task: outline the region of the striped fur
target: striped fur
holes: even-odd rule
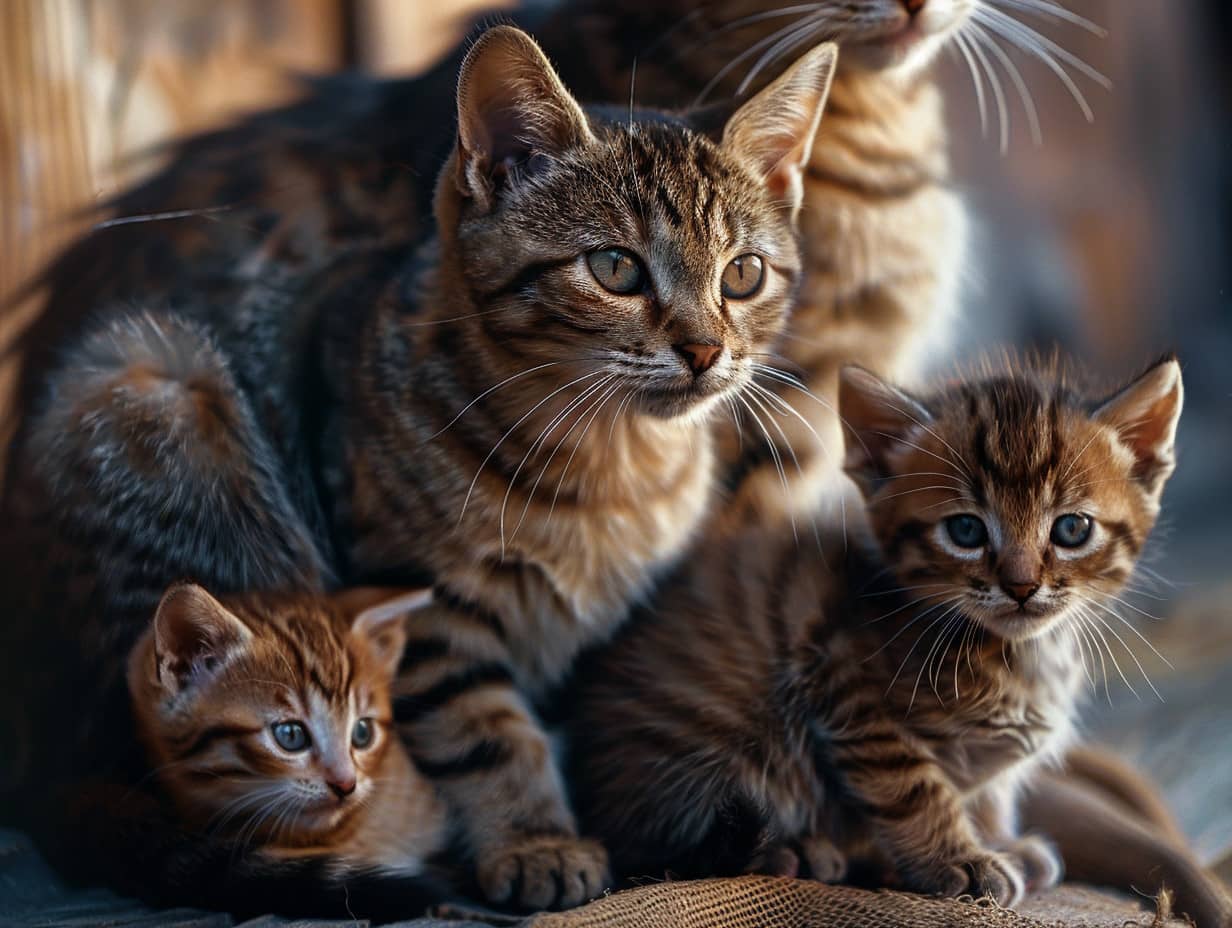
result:
[[[1070,740],[1082,678],[1104,655],[1092,645],[1121,623],[1110,613],[1158,513],[1181,405],[1180,365],[1167,360],[1099,407],[1072,392],[1053,370],[1020,369],[963,380],[917,399],[858,369],[844,371],[839,407],[849,428],[847,469],[864,493],[876,551],[831,537],[817,550],[757,528],[702,549],[667,587],[660,601],[587,670],[574,727],[577,801],[582,823],[609,842],[615,868],[622,877],[798,870],[829,881],[850,874],[928,892],[990,894],[1006,905],[1059,878],[1058,860],[1043,840],[1016,832],[1015,791],[1040,763],[1055,758]],[[1073,511],[1092,516],[1095,530],[1085,545],[1067,549],[1049,540],[1055,519]],[[958,548],[946,531],[951,516],[975,514],[988,526],[989,541],[971,550]],[[1035,590],[1015,594],[1024,560]]]

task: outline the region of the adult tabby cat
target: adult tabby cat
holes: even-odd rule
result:
[[[1173,467],[1175,431],[1182,404],[1180,367],[1167,359],[1104,403],[1089,403],[1049,370],[1017,369],[954,383],[923,397],[908,395],[859,368],[844,368],[839,402],[847,433],[846,469],[863,492],[878,553],[832,544],[826,554],[753,530],[693,557],[660,603],[602,656],[583,682],[576,727],[577,805],[583,824],[608,841],[620,875],[737,873],[752,867],[839,879],[852,862],[888,864],[907,887],[924,892],[988,894],[1007,905],[1059,878],[1060,865],[1047,843],[1016,830],[1016,791],[1040,764],[1056,757],[1070,741],[1084,667],[1117,632],[1109,603],[1126,581],[1158,513],[1161,492]]]
[[[5,525],[30,603],[12,611],[38,618],[12,653],[27,655],[43,641],[70,642],[100,687],[75,687],[68,713],[90,739],[106,738],[92,700],[108,684],[106,655],[128,645],[167,582],[189,576],[217,591],[321,588],[336,577],[430,578],[438,596],[418,617],[394,690],[394,717],[415,761],[460,811],[462,844],[474,859],[479,887],[490,900],[534,907],[576,904],[605,885],[606,857],[598,843],[580,840],[534,703],[566,674],[577,651],[612,634],[630,604],[686,546],[710,501],[713,472],[707,412],[749,380],[757,358],[780,331],[796,290],[800,263],[793,229],[805,164],[834,67],[834,47],[820,46],[731,116],[716,143],[680,121],[648,113],[584,113],[527,35],[509,27],[490,30],[471,48],[458,80],[458,143],[441,173],[436,198],[437,235],[408,266],[404,248],[357,244],[319,274],[305,274],[293,236],[277,232],[229,271],[237,300],[219,304],[214,290],[141,313],[115,307],[65,351],[20,444]],[[48,575],[44,563],[74,579],[69,593],[28,580]],[[84,602],[108,618],[99,628],[80,621]],[[58,746],[73,759],[77,740]]]
[[[413,766],[394,730],[390,686],[402,658],[407,613],[429,599],[422,593],[394,596],[389,591],[356,589],[326,597],[301,594],[250,594],[217,600],[197,585],[181,584],[168,591],[128,661],[127,677],[136,731],[152,769],[131,792],[116,792],[99,834],[72,830],[71,835],[118,849],[111,861],[94,846],[89,865],[119,870],[120,881],[142,895],[255,915],[271,911],[389,919],[404,917],[441,898],[445,885],[433,875],[447,839],[445,807],[434,789]],[[135,868],[125,823],[145,829],[136,850],[147,866]],[[219,847],[227,856],[209,863]]]

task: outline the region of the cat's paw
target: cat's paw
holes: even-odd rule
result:
[[[1011,856],[997,853],[979,852],[927,870],[912,881],[917,889],[951,897],[967,895],[977,898],[990,897],[1003,907],[1011,907],[1022,899],[1025,885],[1024,876],[1017,861]]]
[[[574,907],[596,896],[609,884],[607,853],[599,842],[570,836],[539,836],[524,838],[481,855],[477,861],[477,877],[482,894],[492,903],[536,910]]]
[[[811,878],[820,882],[831,883],[838,883],[846,876],[848,867],[847,857],[829,838],[819,835],[814,835],[802,839],[800,844]]]
[[[1030,835],[1018,839],[1004,848],[1004,853],[1017,861],[1023,874],[1027,892],[1034,893],[1044,891],[1060,884],[1064,871],[1063,863],[1057,850],[1051,842],[1039,835]]]

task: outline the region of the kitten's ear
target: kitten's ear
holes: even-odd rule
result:
[[[1135,458],[1134,477],[1145,485],[1152,494],[1161,493],[1164,482],[1175,467],[1175,436],[1183,404],[1183,388],[1180,364],[1175,358],[1166,358],[1099,407],[1095,413],[1096,420],[1115,428],[1121,441],[1127,446]]]
[[[593,139],[584,111],[565,88],[538,45],[525,32],[507,25],[486,30],[471,48],[461,67],[457,91],[458,125],[457,182],[462,195],[471,197],[484,212],[490,210],[498,183],[515,165],[520,172],[533,169],[533,157],[552,157]]]
[[[838,401],[838,410],[844,434],[845,450],[844,469],[856,483],[867,498],[873,493],[879,482],[891,476],[890,459],[892,452],[898,449],[911,433],[931,421],[932,417],[928,410],[915,399],[863,368],[848,364],[840,371]]]
[[[160,685],[174,695],[207,678],[242,649],[253,634],[245,624],[201,587],[190,583],[181,583],[170,588],[159,603],[154,620],[154,643],[156,666]]]
[[[405,620],[408,614],[429,604],[432,600],[432,589],[402,590],[378,588],[356,588],[337,595],[343,609],[353,615],[352,634],[362,638],[392,678],[400,663],[406,639]]]
[[[783,74],[733,114],[723,132],[722,146],[729,152],[749,164],[763,180],[774,199],[786,202],[794,219],[802,203],[803,191],[802,178],[830,89],[838,59],[838,45],[827,43],[813,49],[798,60]]]

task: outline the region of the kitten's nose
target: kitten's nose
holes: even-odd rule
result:
[[[917,14],[927,5],[927,0],[900,0],[901,4],[912,17]]]
[[[353,773],[345,775],[327,775],[326,780],[326,784],[339,800],[344,799],[355,791],[356,787],[356,779]]]
[[[1010,582],[1002,581],[1001,585],[1003,590],[1021,606],[1025,604],[1039,589],[1039,585],[1033,582]]]
[[[674,345],[673,348],[686,360],[695,376],[699,376],[713,366],[723,349],[722,345],[691,343]]]

